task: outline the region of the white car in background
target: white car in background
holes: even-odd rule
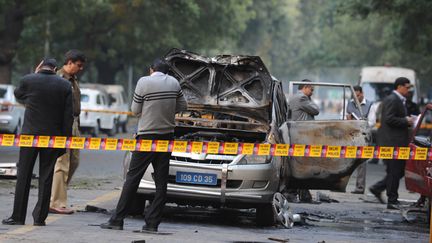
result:
[[[100,132],[105,132],[109,136],[115,135],[116,128],[117,118],[116,114],[102,111],[111,111],[111,105],[112,101],[109,97],[108,93],[102,89],[92,88],[81,88],[81,103],[80,126],[80,130],[84,132],[89,131],[91,135],[95,137],[99,136]]]
[[[24,110],[25,110],[24,106],[18,104],[15,98],[14,93],[15,86],[12,85],[0,84],[0,132],[7,133],[11,133],[20,134],[22,126],[24,119]]]
[[[129,106],[127,98],[124,89],[122,85],[104,85],[105,88],[113,102],[110,108],[114,111],[127,112],[129,111]],[[117,114],[117,124],[116,131],[119,132],[121,127],[123,133],[127,133],[127,129],[128,115],[126,114]]]

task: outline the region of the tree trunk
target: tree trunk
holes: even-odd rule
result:
[[[115,84],[115,77],[118,71],[121,70],[122,67],[118,66],[115,67],[111,66],[109,62],[103,61],[96,61],[95,65],[97,70],[98,76],[97,74],[98,78],[97,83],[106,84]]]
[[[4,16],[4,26],[0,27],[1,31],[0,32],[0,83],[7,84],[11,83],[11,69],[12,61],[16,53],[17,48],[17,44],[23,29],[23,24],[25,16],[24,11],[24,4],[19,0],[15,0],[13,3],[9,3],[7,7],[4,8],[4,12],[0,14],[0,16]]]
[[[12,69],[11,63],[6,64],[0,63],[0,84],[10,84],[11,82],[11,67]]]

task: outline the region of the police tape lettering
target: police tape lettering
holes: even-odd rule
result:
[[[83,137],[46,136],[26,135],[0,134],[0,146],[6,147],[10,146],[21,147],[60,148],[97,150],[145,151],[164,152],[204,153],[211,154],[231,154],[260,155],[305,157],[338,158],[365,158],[398,159],[405,160],[409,159],[422,160],[432,160],[432,147],[427,148],[419,147],[393,147],[371,146],[348,146],[326,145],[283,144],[236,143],[232,142],[198,141],[168,140],[143,140],[111,138]]]

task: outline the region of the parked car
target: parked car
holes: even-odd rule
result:
[[[105,88],[113,102],[112,101],[111,109],[114,111],[118,111],[125,112],[129,111],[129,106],[128,101],[126,97],[124,89],[122,85],[105,85]],[[126,114],[117,114],[117,121],[116,132],[119,132],[121,127],[123,133],[127,133],[127,129],[128,115]]]
[[[82,85],[81,89],[81,103],[80,126],[80,130],[84,132],[88,131],[95,137],[99,136],[100,131],[105,132],[109,136],[115,135],[116,129],[116,123],[117,115],[109,112],[111,108],[112,99],[111,101],[108,94],[105,90],[96,88],[85,88],[85,85]]]
[[[14,93],[15,86],[11,85],[0,84],[0,132],[9,133],[20,134],[22,126],[24,119],[24,113],[25,109],[24,106],[18,104],[15,98]]]
[[[429,155],[424,159],[415,159],[415,157],[410,158],[407,162],[405,168],[405,180],[406,188],[410,191],[416,192],[428,198],[428,209],[430,210],[431,206],[432,194],[432,163],[431,156]],[[423,125],[427,122],[431,123],[430,119],[432,118],[432,104],[428,104],[425,108],[421,114],[417,123],[413,131],[413,136],[411,137],[409,147],[413,150],[428,148],[430,149],[432,146],[432,129],[420,129],[421,125]]]
[[[319,121],[287,121],[288,105],[282,87],[282,83],[271,76],[259,56],[236,56],[226,55],[209,58],[183,50],[173,49],[165,57],[174,75],[179,81],[188,103],[189,110],[176,118],[175,139],[181,140],[279,144],[283,143],[345,145],[367,145],[370,138],[366,121],[327,120]],[[181,153],[173,152],[170,161],[168,189],[168,201],[183,205],[241,208],[255,208],[257,225],[273,225],[277,216],[286,225],[291,219],[287,217],[287,201],[279,196],[290,188],[331,189],[343,191],[352,172],[363,160],[355,159],[310,158],[273,156]],[[155,190],[151,165],[140,182],[137,199],[143,200],[135,205],[143,205],[144,200],[152,200]],[[125,163],[125,170],[129,166]]]

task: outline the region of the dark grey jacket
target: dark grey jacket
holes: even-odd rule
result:
[[[299,91],[298,93],[293,96],[289,99],[289,111],[291,114],[290,120],[314,120],[314,116],[315,116],[319,114],[319,109],[318,105],[313,102],[310,97],[306,96],[304,93]]]
[[[378,145],[383,146],[408,146],[409,133],[408,128],[409,128],[409,124],[406,118],[406,110],[404,105],[400,98],[393,92],[384,99],[381,105],[382,106],[381,121],[381,125],[378,130]]]
[[[22,130],[22,134],[36,135],[65,136],[71,136],[73,119],[72,112],[72,90],[70,82],[60,77],[53,72],[46,70],[42,70],[38,73],[28,74],[23,77],[19,85],[14,92],[15,96],[20,103],[24,104],[26,108]]]
[[[131,106],[131,111],[136,114],[139,114],[138,129],[137,135],[146,134],[160,134],[173,133],[175,125],[175,115],[176,113],[187,109],[187,103],[183,95],[179,82],[172,76],[159,72],[155,72],[149,76],[141,77],[138,81]]]

